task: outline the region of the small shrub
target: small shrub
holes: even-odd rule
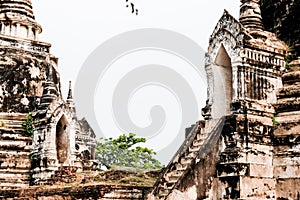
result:
[[[3,127],[5,126],[5,123],[4,122],[0,122],[0,126]]]
[[[22,122],[22,125],[28,135],[33,135],[34,131],[33,122],[33,118],[31,114],[27,114],[26,117],[27,119],[26,120]]]
[[[278,114],[279,113],[275,112],[273,117],[271,118],[274,126],[278,125],[278,122],[276,118]]]

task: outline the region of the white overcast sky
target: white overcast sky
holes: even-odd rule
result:
[[[190,38],[199,44],[202,48],[206,50],[209,37],[213,30],[215,25],[222,14],[224,9],[228,10],[234,17],[238,18],[239,6],[239,0],[211,0],[207,1],[201,0],[134,0],[128,2],[133,2],[140,12],[138,16],[131,14],[131,8],[126,8],[126,0],[87,0],[83,1],[75,0],[32,0],[34,12],[37,20],[43,27],[43,32],[40,37],[41,41],[49,42],[53,45],[51,51],[56,56],[59,58],[59,62],[63,91],[66,92],[68,80],[76,81],[76,77],[81,66],[89,54],[98,46],[105,41],[114,36],[124,32],[140,28],[160,28],[167,29],[178,32]]]
[[[69,79],[75,82],[79,71],[84,62],[90,54],[100,45],[104,42],[115,36],[125,32],[143,28],[152,28],[165,29],[182,34],[191,39],[199,45],[206,51],[208,45],[209,37],[219,19],[222,15],[225,9],[236,18],[238,18],[240,0],[211,0],[207,1],[201,0],[127,0],[134,3],[138,11],[138,15],[131,14],[131,7],[126,8],[126,0],[87,0],[83,1],[75,0],[33,0],[33,7],[37,22],[41,24],[43,28],[43,32],[40,36],[41,41],[52,43],[51,53],[59,58],[59,68],[62,85],[62,90],[66,98]],[[137,103],[131,104],[141,106],[132,109],[130,114],[137,124],[146,126],[151,123],[151,119],[147,118],[153,104],[155,104],[157,99],[165,100],[164,109],[172,112],[168,115],[164,131],[148,141],[147,145],[157,151],[159,159],[166,164],[176,151],[180,144],[174,145],[169,145],[173,141],[178,140],[183,141],[184,137],[183,130],[179,131],[176,129],[181,120],[180,107],[176,107],[177,100],[172,97],[167,98],[162,90],[161,96],[147,98],[146,94],[139,102],[139,93],[133,98]],[[112,121],[107,121],[111,114],[104,109],[109,107],[104,104],[103,109],[95,109],[96,113],[100,115],[96,119],[102,123],[101,132],[93,125],[93,119],[88,119],[96,133],[111,133],[110,137],[124,133],[125,128],[122,130]],[[203,94],[196,93],[196,98],[199,104],[204,105],[206,92],[206,87],[200,90]],[[152,87],[148,88],[144,87],[145,94],[153,93],[153,90],[160,91],[159,88]],[[193,78],[194,73],[184,69],[182,75],[190,73],[191,77],[186,79]],[[186,127],[200,119],[199,116],[183,126]],[[197,89],[201,87],[201,83],[195,82],[192,87]],[[161,152],[159,150],[164,148],[167,145],[171,146]],[[174,59],[170,59],[170,63],[174,62],[181,63]],[[163,64],[163,60],[159,61],[155,64]],[[165,56],[166,55],[157,55],[158,58]],[[108,95],[100,95],[100,99]],[[115,78],[114,74],[108,78]],[[112,101],[107,99],[108,104]],[[112,81],[107,85],[112,85]],[[200,111],[199,106],[196,110]],[[163,139],[157,139],[161,136]]]

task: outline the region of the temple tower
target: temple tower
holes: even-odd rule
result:
[[[0,0],[0,39],[1,43],[0,48],[1,53],[0,60],[0,120],[1,124],[0,131],[0,175],[1,179],[0,188],[15,187],[22,187],[28,185],[32,175],[30,171],[31,165],[31,157],[33,133],[34,131],[32,114],[36,111],[43,92],[43,84],[46,79],[46,71],[51,62],[56,64],[56,58],[48,53],[51,45],[37,41],[37,36],[42,31],[40,26],[35,21],[30,0],[7,1]],[[48,63],[45,62],[47,56],[50,59]]]
[[[278,38],[275,33],[269,32],[264,29],[260,6],[260,0],[241,0],[239,22],[225,10],[216,26],[209,40],[205,66],[207,74],[208,86],[208,96],[207,103],[202,112],[205,120],[197,123],[187,137],[181,148],[166,168],[160,178],[150,196],[159,199],[253,199],[257,200],[270,199],[299,199],[300,162],[299,109],[299,61],[287,62],[289,54],[286,44]]]
[[[224,107],[230,107],[230,111],[223,112],[226,118],[222,133],[222,140],[225,144],[219,155],[219,161],[216,167],[218,180],[215,180],[218,190],[213,199],[275,199],[277,194],[276,192],[277,182],[274,164],[274,146],[273,117],[275,112],[274,105],[277,101],[277,90],[282,87],[282,74],[285,70],[285,60],[286,50],[284,42],[278,39],[275,34],[265,31],[263,26],[259,0],[241,0],[240,13],[239,21],[237,21],[226,12],[223,15],[211,37],[207,57],[209,58],[206,67],[208,73],[210,85],[208,89],[210,94],[209,102],[211,102],[211,118],[221,117],[221,114],[215,116],[215,110],[219,112]],[[220,81],[226,80],[228,76],[217,71],[219,60],[220,51],[225,49],[231,61],[231,74],[232,80],[231,88]],[[217,90],[218,85],[224,85],[223,89],[226,91],[232,90],[231,102],[218,99],[222,93]],[[223,106],[219,103],[217,101],[223,101]]]
[[[286,44],[278,38],[276,34],[269,32],[264,29],[259,0],[241,0],[239,21],[237,21],[225,11],[210,39],[210,43],[206,57],[206,67],[209,85],[208,91],[209,97],[207,105],[202,111],[206,119],[215,119],[225,114],[226,118],[219,144],[225,144],[219,154],[219,161],[216,167],[218,179],[214,183],[218,191],[212,199],[299,199],[299,188],[294,186],[299,185],[300,176],[299,171],[299,125],[298,80],[299,60],[289,61],[290,54]],[[229,76],[222,72],[231,65],[231,70],[232,84],[230,88],[227,80]],[[232,90],[231,103],[225,94],[231,94],[227,90]],[[227,62],[231,60],[231,64],[218,64]],[[222,84],[224,91],[219,91]],[[228,54],[219,53],[225,50]],[[220,62],[221,54],[224,61]]]
[[[39,41],[38,36],[42,31],[41,27],[35,20],[34,14],[32,10],[32,4],[30,0],[14,0],[12,1],[0,0],[0,125],[0,188],[10,187],[18,187],[27,186],[31,182],[36,184],[48,182],[58,169],[65,167],[75,167],[81,170],[90,162],[86,158],[83,163],[82,152],[89,150],[89,153],[94,152],[95,134],[86,133],[77,119],[71,92],[66,102],[62,96],[61,91],[60,76],[58,72],[58,59],[50,53],[50,44]],[[85,134],[85,138],[90,141],[91,147],[89,148],[80,142],[82,148],[76,148],[77,135]]]
[[[276,90],[282,86],[281,77],[282,71],[284,71],[285,63],[284,59],[286,54],[285,44],[277,38],[275,34],[263,30],[261,18],[259,1],[255,0],[242,0],[240,8],[240,21],[235,20],[226,10],[220,20],[210,38],[210,42],[206,56],[206,68],[208,79],[208,101],[206,106],[203,110],[203,114],[205,118],[218,118],[222,116],[237,112],[242,112],[247,107],[249,112],[269,116],[273,115],[274,111],[270,105],[276,102]],[[232,24],[227,24],[229,20]],[[230,75],[231,80],[227,80]],[[241,106],[244,105],[248,104],[249,106]]]

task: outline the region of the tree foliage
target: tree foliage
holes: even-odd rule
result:
[[[129,134],[124,134],[115,139],[111,138],[100,138],[97,143],[96,152],[96,158],[99,160],[101,167],[103,166],[109,169],[115,166],[119,166],[130,167],[145,169],[157,169],[162,168],[161,163],[153,157],[156,153],[151,149],[143,147],[138,146],[138,144],[147,142],[145,138],[138,138],[135,134],[131,133]]]

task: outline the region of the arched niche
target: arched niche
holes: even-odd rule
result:
[[[214,87],[212,111],[212,118],[219,118],[225,115],[231,114],[230,113],[230,105],[232,101],[232,89],[233,85],[232,78],[232,68],[231,59],[223,45],[222,43],[219,48],[218,52],[214,61],[213,70],[213,81],[214,79],[213,87]]]
[[[56,130],[56,144],[57,158],[60,164],[62,164],[66,162],[69,156],[70,148],[70,131],[69,124],[64,114],[62,116],[58,122],[57,121]]]

